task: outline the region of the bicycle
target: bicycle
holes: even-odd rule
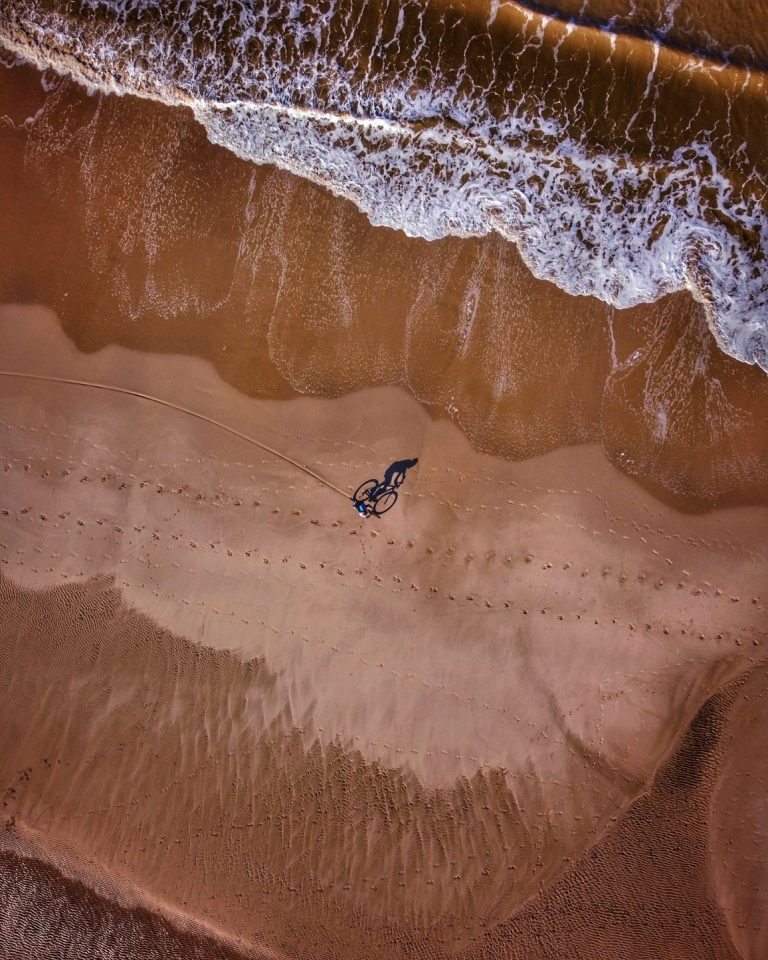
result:
[[[397,489],[403,482],[406,474],[402,473],[395,476],[392,483],[387,485],[375,479],[366,480],[359,486],[351,499],[357,511],[364,517],[374,516],[379,517],[391,509],[396,503],[398,496]]]

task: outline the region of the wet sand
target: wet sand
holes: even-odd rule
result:
[[[250,396],[339,395],[374,385],[403,385],[433,414],[451,418],[480,450],[518,459],[582,441],[602,442],[613,463],[683,509],[702,509],[720,502],[765,501],[768,488],[768,434],[754,426],[768,418],[768,377],[722,354],[707,328],[702,307],[684,293],[620,312],[591,297],[569,297],[552,284],[533,278],[511,243],[495,238],[428,242],[372,225],[349,203],[275,168],[258,168],[211,144],[188,112],[126,97],[90,96],[69,81],[47,78],[54,86],[47,94],[31,67],[0,71],[0,108],[16,126],[2,128],[0,203],[20,229],[0,235],[0,301],[45,303],[56,310],[69,336],[85,351],[116,343],[144,351],[185,353],[209,359],[228,382]]]
[[[724,687],[702,707],[673,758],[659,771],[651,791],[636,802],[598,845],[557,884],[489,938],[470,956],[527,958],[576,957],[593,960],[611,957],[620,960],[650,960],[663,956],[720,960],[762,956],[765,935],[762,909],[744,910],[744,900],[764,902],[764,888],[750,877],[746,884],[734,873],[729,877],[728,890],[742,889],[738,916],[721,900],[724,888],[714,879],[717,837],[733,850],[732,859],[753,858],[756,864],[764,864],[764,826],[759,827],[749,839],[737,837],[745,825],[756,826],[743,815],[741,804],[731,807],[724,821],[717,816],[720,784],[729,778],[727,757],[733,758],[743,777],[754,771],[754,755],[743,749],[743,738],[749,728],[743,708],[755,698],[765,700],[766,668],[759,668]]]
[[[649,794],[639,799],[584,859],[569,870],[544,896],[533,901],[516,919],[484,935],[477,949],[464,956],[531,958],[571,957],[652,960],[673,948],[677,957],[734,960],[738,957],[731,935],[747,956],[760,955],[761,945],[751,954],[745,920],[755,920],[742,914],[729,928],[717,904],[709,875],[707,822],[726,756],[745,759],[739,744],[747,728],[739,716],[754,689],[765,690],[764,667],[726,686],[703,706],[672,760],[661,769]],[[193,937],[179,929],[191,925],[175,914],[175,926],[164,921],[157,911],[118,906],[115,900],[133,901],[141,897],[113,891],[111,899],[99,897],[87,886],[68,879],[42,861],[7,854],[2,854],[2,910],[0,914],[0,956],[16,959],[24,942],[28,956],[50,960],[62,957],[62,942],[69,935],[81,953],[90,946],[95,955],[125,959],[206,957],[212,960],[248,955],[249,950],[230,951],[198,930]],[[754,853],[752,838],[738,848],[741,855]],[[751,760],[740,764],[744,774],[750,770]],[[730,815],[730,822],[749,822]]]
[[[596,445],[564,448],[517,464],[474,451],[453,425],[431,419],[400,389],[382,388],[328,400],[255,401],[233,391],[203,361],[175,356],[147,356],[112,347],[86,358],[69,344],[50,313],[16,308],[1,315],[2,354],[9,368],[105,382],[162,395],[238,427],[351,490],[405,449],[422,461],[385,526],[359,520],[341,495],[216,428],[141,400],[61,385],[1,380],[5,465],[2,515],[5,674],[15,678],[4,690],[4,758],[10,838],[49,837],[72,853],[55,856],[59,870],[91,864],[151,899],[239,939],[292,957],[405,955],[414,948],[436,957],[463,950],[557,881],[649,787],[708,697],[765,657],[766,509],[752,506],[688,516],[660,503],[611,466]]]

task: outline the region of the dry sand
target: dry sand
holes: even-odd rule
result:
[[[7,850],[43,857],[50,843],[58,867],[109,893],[200,923],[249,945],[292,957],[446,955],[464,949],[549,887],[649,788],[660,765],[672,756],[700,708],[722,685],[764,661],[767,510],[757,506],[686,515],[660,503],[611,466],[597,446],[568,447],[517,464],[474,452],[453,425],[430,419],[415,401],[394,387],[367,390],[336,399],[255,400],[235,392],[203,361],[172,355],[146,356],[113,346],[87,357],[72,348],[51,312],[11,307],[0,319],[0,352],[6,368],[111,383],[183,403],[276,447],[349,490],[400,455],[420,457],[391,516],[362,522],[339,494],[222,430],[134,397],[0,378],[4,465],[0,526],[3,564],[3,773]],[[727,919],[752,910],[726,874],[736,855],[717,866],[720,903]]]

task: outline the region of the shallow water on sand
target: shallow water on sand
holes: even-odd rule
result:
[[[0,72],[2,109],[13,120],[3,141],[1,203],[18,229],[0,235],[0,297],[51,304],[70,335],[86,351],[114,342],[144,350],[191,353],[211,360],[228,382],[251,395],[276,398],[302,394],[333,396],[369,386],[402,383],[432,411],[452,418],[480,449],[518,459],[574,442],[601,441],[619,468],[693,509],[738,497],[763,498],[768,467],[768,436],[754,426],[768,415],[768,382],[761,372],[725,358],[706,328],[704,310],[684,293],[620,312],[590,297],[568,297],[551,284],[533,278],[512,245],[498,237],[428,242],[372,226],[353,206],[308,183],[271,168],[256,168],[211,145],[188,113],[129,98],[89,96],[69,81],[49,79],[44,90],[35,70],[17,68]]]

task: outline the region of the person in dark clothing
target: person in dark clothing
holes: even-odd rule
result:
[[[406,471],[414,466],[418,463],[418,458],[402,460],[393,462],[386,470],[382,483],[382,487],[388,487],[394,485],[397,477],[397,485],[404,480]]]

